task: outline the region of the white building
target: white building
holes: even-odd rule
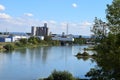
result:
[[[11,42],[16,42],[20,40],[21,39],[28,39],[28,37],[27,36],[23,36],[13,35],[15,36],[10,36],[11,38]]]
[[[11,42],[16,42],[20,40],[21,39],[28,39],[30,37],[25,33],[11,33],[9,37],[10,39],[11,37]]]

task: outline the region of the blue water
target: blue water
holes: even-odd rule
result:
[[[73,74],[73,76],[82,78],[86,77],[84,75],[92,68],[96,66],[96,63],[91,61],[91,59],[90,58],[86,60],[81,59],[77,59],[74,55],[78,53],[79,52],[83,52],[83,48],[88,47],[87,45],[83,45],[79,46],[56,46],[44,47],[32,48],[28,48],[24,49],[16,50],[12,52],[5,53],[1,52],[0,55],[0,80],[36,80],[40,78],[48,77],[51,73],[53,70],[57,70],[64,71],[64,70],[68,71]],[[93,52],[88,52],[91,54],[93,54]]]

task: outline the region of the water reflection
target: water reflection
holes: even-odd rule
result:
[[[83,57],[75,57],[79,60],[82,59],[82,60],[86,61],[91,58],[87,56]]]
[[[6,80],[4,79],[15,80],[31,80],[42,77],[47,77],[54,69],[59,70],[61,71],[66,70],[70,72],[76,77],[80,77],[84,78],[86,73],[87,72],[97,64],[95,62],[91,62],[91,59],[86,59],[88,58],[83,59],[79,59],[79,61],[74,55],[78,52],[85,47],[88,47],[86,46],[52,46],[54,47],[48,46],[48,47],[44,47],[30,48],[23,49],[12,51],[14,52],[4,53],[0,53],[0,80]],[[9,73],[10,72],[12,73]]]

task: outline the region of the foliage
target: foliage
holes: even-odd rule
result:
[[[99,20],[96,16],[95,18],[93,28],[92,27],[91,32],[93,32],[95,37],[95,41],[98,42],[106,37],[107,33],[107,24],[100,19]]]
[[[1,35],[3,33],[1,32],[0,32]]]
[[[27,44],[27,39],[25,39],[23,38],[19,40],[20,43],[24,45]]]
[[[112,4],[111,5],[107,5],[107,11],[106,9],[107,14],[106,16],[108,21],[109,27],[110,32],[108,33],[107,37],[106,37],[102,40],[101,40],[100,44],[96,46],[97,52],[98,52],[97,55],[96,61],[99,68],[95,68],[90,70],[86,75],[86,76],[91,78],[91,80],[119,80],[120,78],[120,0],[113,0]]]
[[[51,41],[51,43],[49,44],[54,45],[60,45],[60,42],[58,41]]]
[[[113,0],[112,4],[110,6],[108,3],[106,13],[107,13],[106,17],[108,21],[109,25],[110,32],[114,34],[116,34],[120,33],[120,0]]]
[[[28,39],[28,43],[34,44],[38,44],[36,45],[40,44],[44,45],[42,44],[47,45],[60,45],[60,42],[58,41],[52,41],[51,36],[45,36],[44,40],[40,40],[40,38],[36,37],[31,37]]]
[[[41,40],[37,37],[30,37],[28,40],[28,42],[34,44],[38,44],[40,41]]]
[[[72,74],[66,71],[61,72],[63,71],[58,71],[54,70],[50,76],[47,76],[49,77],[42,80],[76,80],[72,75]]]
[[[11,44],[7,44],[3,47],[8,51],[14,50],[14,46]]]
[[[49,45],[54,45],[52,46],[56,45],[60,45],[60,42],[56,40],[52,40],[51,36],[45,36],[44,41]]]
[[[16,42],[15,45],[15,46],[22,47],[23,46],[20,42]]]
[[[85,44],[86,43],[86,39],[81,37],[79,38],[75,38],[74,40],[74,44]]]
[[[96,61],[99,68],[97,68],[97,67],[90,70],[86,75],[86,77],[91,77],[91,80],[109,80],[113,79],[118,80],[120,79],[120,53],[119,55],[120,51],[120,49],[118,53],[113,53],[115,52],[111,50],[108,54],[108,52],[104,53],[102,51],[97,53],[99,54],[96,56],[100,56],[96,58]]]
[[[52,41],[51,36],[45,36],[44,39],[46,41],[51,41],[51,39]]]

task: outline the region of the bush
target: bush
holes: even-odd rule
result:
[[[16,41],[15,46],[19,47],[23,47],[23,45],[21,43],[17,42]]]
[[[8,51],[14,50],[14,46],[11,44],[7,44],[3,47]]]
[[[37,37],[30,37],[28,40],[28,42],[34,44],[38,44],[40,41],[41,40]]]
[[[72,75],[72,74],[66,71],[61,72],[63,71],[58,71],[54,70],[51,75],[47,78],[42,79],[45,80],[75,80],[75,79]]]
[[[20,43],[24,45],[28,44],[27,43],[27,39],[23,38],[19,40]]]

